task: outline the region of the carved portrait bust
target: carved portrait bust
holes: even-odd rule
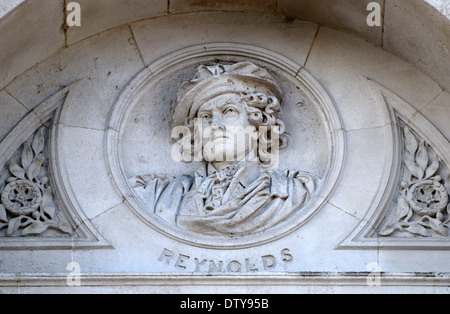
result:
[[[283,92],[268,71],[250,62],[240,62],[232,64],[203,65],[197,68],[195,77],[181,86],[177,93],[172,120],[172,137],[175,141],[172,156],[175,160],[185,162],[202,161],[202,167],[195,173],[173,177],[150,174],[134,176],[130,180],[132,186],[149,210],[174,226],[202,235],[236,237],[259,233],[282,223],[300,211],[315,193],[320,179],[314,175],[294,170],[278,170],[280,153],[288,148],[289,140],[281,114]]]

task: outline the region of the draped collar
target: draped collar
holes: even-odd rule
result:
[[[218,171],[211,163],[208,163],[204,166],[199,169],[195,174],[195,180],[198,185],[203,183],[207,178],[212,179],[217,183],[225,181],[225,180],[240,179],[240,183],[245,187],[249,185],[261,175],[262,170],[258,162],[246,161],[242,161],[226,167]]]

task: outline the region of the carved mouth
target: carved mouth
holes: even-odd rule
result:
[[[227,140],[230,138],[227,135],[221,132],[216,133],[212,134],[211,141],[212,142],[216,141],[217,140]]]

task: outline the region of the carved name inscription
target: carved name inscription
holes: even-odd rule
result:
[[[192,272],[207,273],[244,273],[259,272],[272,271],[276,269],[277,265],[290,263],[295,259],[288,248],[281,250],[279,254],[274,255],[270,254],[257,257],[243,257],[239,259],[229,260],[225,261],[216,259],[212,259],[198,258],[191,255],[175,252],[166,248],[165,248],[158,259],[159,262],[172,266],[178,270],[184,270]]]

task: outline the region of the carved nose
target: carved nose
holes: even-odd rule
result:
[[[224,129],[226,125],[225,124],[222,116],[216,113],[215,115],[214,113],[212,119],[211,124],[212,128],[217,130],[218,129]]]
[[[218,137],[222,137],[225,135],[226,131],[226,127],[222,125],[215,123],[214,122],[211,126],[211,132],[213,139]]]

